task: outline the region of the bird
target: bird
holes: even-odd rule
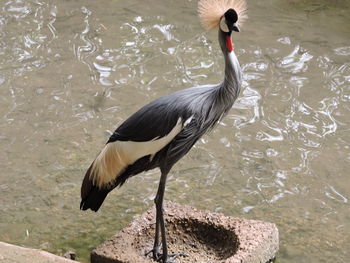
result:
[[[121,187],[127,180],[138,174],[151,169],[159,168],[161,174],[158,189],[154,200],[156,209],[156,215],[155,234],[153,248],[151,252],[154,260],[163,263],[170,263],[175,257],[183,254],[169,255],[166,237],[166,229],[163,208],[164,195],[167,177],[171,169],[192,147],[202,135],[213,129],[224,116],[229,112],[238,96],[242,85],[242,71],[232,43],[232,32],[240,32],[241,23],[247,18],[247,5],[245,0],[199,0],[198,5],[198,13],[201,23],[206,30],[218,29],[218,40],[224,59],[224,77],[222,83],[196,86],[190,88],[182,89],[154,100],[138,110],[123,122],[112,134],[87,170],[81,186],[81,198],[80,209],[98,211],[105,199],[108,193],[117,187]]]

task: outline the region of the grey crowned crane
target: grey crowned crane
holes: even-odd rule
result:
[[[166,232],[163,211],[163,200],[167,176],[173,165],[186,154],[201,136],[215,126],[230,110],[239,93],[242,80],[242,72],[233,48],[231,35],[233,31],[239,32],[239,26],[246,17],[246,0],[200,0],[198,4],[199,17],[203,26],[207,29],[218,28],[218,38],[225,62],[225,75],[222,83],[214,85],[204,85],[181,90],[157,99],[144,106],[121,124],[111,136],[104,147],[89,167],[83,180],[81,191],[81,199],[80,209],[85,210],[90,209],[97,212],[108,193],[118,186],[122,186],[130,177],[150,169],[159,168],[161,172],[159,187],[155,198],[156,212],[156,224],[154,246],[151,251],[154,260],[165,263],[171,262],[171,257],[167,251]]]

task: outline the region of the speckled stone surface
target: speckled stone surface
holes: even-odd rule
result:
[[[36,249],[26,248],[9,244],[8,243],[0,242],[0,263],[78,263],[80,262],[70,260],[50,253],[48,252]]]
[[[233,263],[264,263],[268,262],[275,257],[279,247],[279,241],[278,230],[275,224],[256,220],[250,220],[228,217],[220,213],[216,213],[198,210],[193,207],[167,202],[165,208],[167,231],[168,245],[170,253],[185,253],[189,257],[178,257],[175,262],[184,263],[203,262],[214,263],[218,262]],[[114,236],[91,252],[91,263],[149,263],[154,262],[150,256],[146,257],[145,254],[152,249],[154,237],[155,225],[155,209],[151,208]]]

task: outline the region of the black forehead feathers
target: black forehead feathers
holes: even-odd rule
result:
[[[231,8],[227,10],[224,15],[227,22],[233,23],[232,24],[237,22],[238,18],[237,12],[233,9]]]

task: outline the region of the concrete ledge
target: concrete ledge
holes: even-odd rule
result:
[[[8,243],[0,242],[0,263],[78,263],[80,262],[70,260],[50,253],[42,250],[26,248],[9,244]]]
[[[216,263],[220,262],[231,263],[265,263],[274,258],[278,250],[279,244],[278,230],[275,224],[254,220],[246,220],[237,218],[229,217],[219,213],[214,213],[207,211],[201,211],[188,206],[167,202],[165,208],[169,253],[187,253],[189,257],[181,258],[177,258],[175,262],[186,263],[201,262]],[[151,250],[153,245],[155,226],[155,209],[151,208],[146,212],[136,219],[127,227],[92,251],[91,258],[91,263],[124,263],[128,262],[148,263],[155,262],[149,257],[144,257],[145,253]]]

